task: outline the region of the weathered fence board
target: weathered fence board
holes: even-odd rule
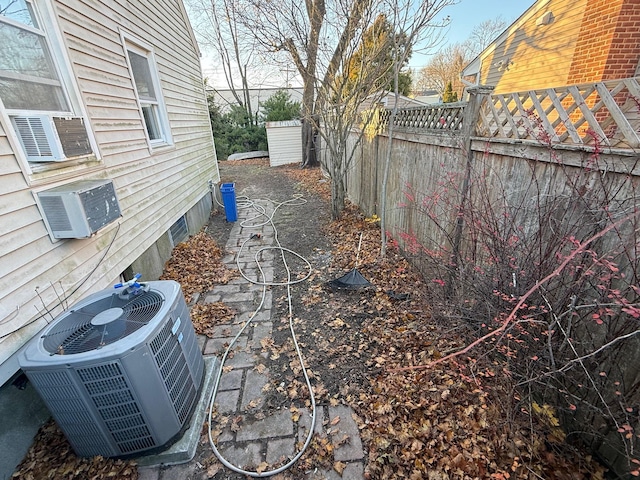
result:
[[[475,118],[464,118],[481,99],[477,96],[466,105],[420,107],[399,111],[394,128],[396,133],[391,140],[384,132],[358,145],[354,163],[346,174],[347,196],[368,215],[385,215],[386,228],[419,267],[425,254],[449,267],[457,247],[456,238],[460,224],[463,195],[467,204],[490,209],[495,219],[508,218],[523,236],[531,235],[543,247],[560,241],[556,231],[541,229],[538,221],[542,212],[569,238],[573,232],[577,238],[587,238],[612,219],[619,219],[640,208],[640,157],[634,149],[640,145],[640,86],[635,78],[616,81],[499,95],[486,95]],[[598,255],[618,255],[620,271],[638,273],[638,218],[598,240]],[[613,361],[608,365],[624,385],[640,385],[640,352],[634,339],[615,354],[629,361]],[[602,433],[602,443],[593,445],[612,464],[624,465],[625,460],[616,430]],[[486,252],[475,243],[465,223],[457,268],[464,268],[465,257],[481,263]],[[392,144],[385,203],[380,199],[388,142]],[[574,420],[589,425],[599,422],[598,413],[576,415]],[[532,265],[514,265],[513,279]],[[594,345],[604,339],[588,331]],[[383,125],[391,119],[388,111],[381,115]],[[640,394],[632,393],[634,405],[640,401]],[[497,289],[507,294],[508,282]],[[513,296],[520,295],[513,280]],[[494,269],[490,276],[505,273]],[[379,211],[383,202],[387,206],[385,212]],[[569,224],[572,232],[563,230]]]

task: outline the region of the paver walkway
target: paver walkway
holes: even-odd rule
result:
[[[234,420],[222,427],[216,446],[226,460],[243,469],[254,471],[263,462],[270,464],[291,458],[297,453],[296,447],[305,441],[311,422],[309,410],[301,409],[296,422],[287,404],[274,413],[261,413],[260,406],[264,403],[262,387],[268,383],[269,372],[264,370],[261,340],[271,337],[273,325],[272,316],[272,294],[268,289],[262,307],[239,338],[225,364],[216,399],[219,416]],[[336,406],[318,406],[315,435],[328,437],[334,445],[334,460],[347,464],[341,476],[334,470],[309,472],[308,479],[328,479],[363,480],[363,451],[357,425],[352,418],[351,407],[341,405]],[[262,298],[262,286],[251,283],[241,276],[226,284],[217,286],[204,297],[205,303],[222,301],[237,312],[233,322],[215,327],[213,337],[203,342],[203,355],[215,355],[221,358],[227,346],[256,310]],[[251,208],[239,208],[238,217],[226,245],[227,254],[223,260],[228,267],[236,269],[238,264],[249,278],[257,279],[259,272],[253,257],[260,248],[276,244],[272,225],[255,227],[242,225],[260,224],[264,219],[250,220],[258,214]],[[174,478],[181,466],[160,468],[140,469],[141,480],[149,480]],[[261,253],[261,265],[268,283],[274,279],[274,254],[272,250]],[[274,206],[262,204],[268,210]],[[250,237],[260,233],[260,238]],[[195,473],[193,465],[188,469]]]

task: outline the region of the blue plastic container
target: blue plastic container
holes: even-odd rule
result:
[[[220,185],[220,190],[225,210],[226,220],[229,222],[235,222],[237,219],[237,207],[235,191],[235,183],[224,183]]]

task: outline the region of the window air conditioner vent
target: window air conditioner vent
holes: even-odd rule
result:
[[[83,118],[79,117],[51,117],[47,115],[31,115],[29,116],[18,116],[12,117],[12,121],[28,160],[32,162],[42,162],[63,161],[72,157],[91,154],[92,150]]]
[[[108,179],[105,180],[86,180],[74,182],[37,193],[44,219],[51,233],[54,238],[87,238],[103,227],[119,218],[121,213],[113,182]]]
[[[53,117],[53,119],[63,152],[67,158],[72,157],[91,154],[92,150],[85,125],[83,117]]]

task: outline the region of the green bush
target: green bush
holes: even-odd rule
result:
[[[268,149],[266,130],[263,122],[290,120],[300,117],[300,103],[291,101],[290,96],[286,91],[280,90],[274,94],[262,104],[263,111],[260,122],[250,117],[246,109],[239,105],[232,105],[228,112],[222,113],[219,106],[214,103],[213,93],[208,93],[209,114],[213,132],[217,157],[221,160],[226,160],[230,154]]]
[[[219,160],[227,159],[230,154],[237,153],[260,150],[267,150],[267,140],[265,127],[261,125],[256,125],[252,123],[251,119],[244,108],[238,105],[233,105],[229,112],[222,114],[220,109],[213,101],[213,95],[208,94],[209,106],[209,112],[215,143],[216,153]]]
[[[296,119],[300,117],[301,106],[299,102],[291,101],[289,93],[284,90],[279,90],[262,103],[262,118],[264,122],[275,121],[283,121]]]

